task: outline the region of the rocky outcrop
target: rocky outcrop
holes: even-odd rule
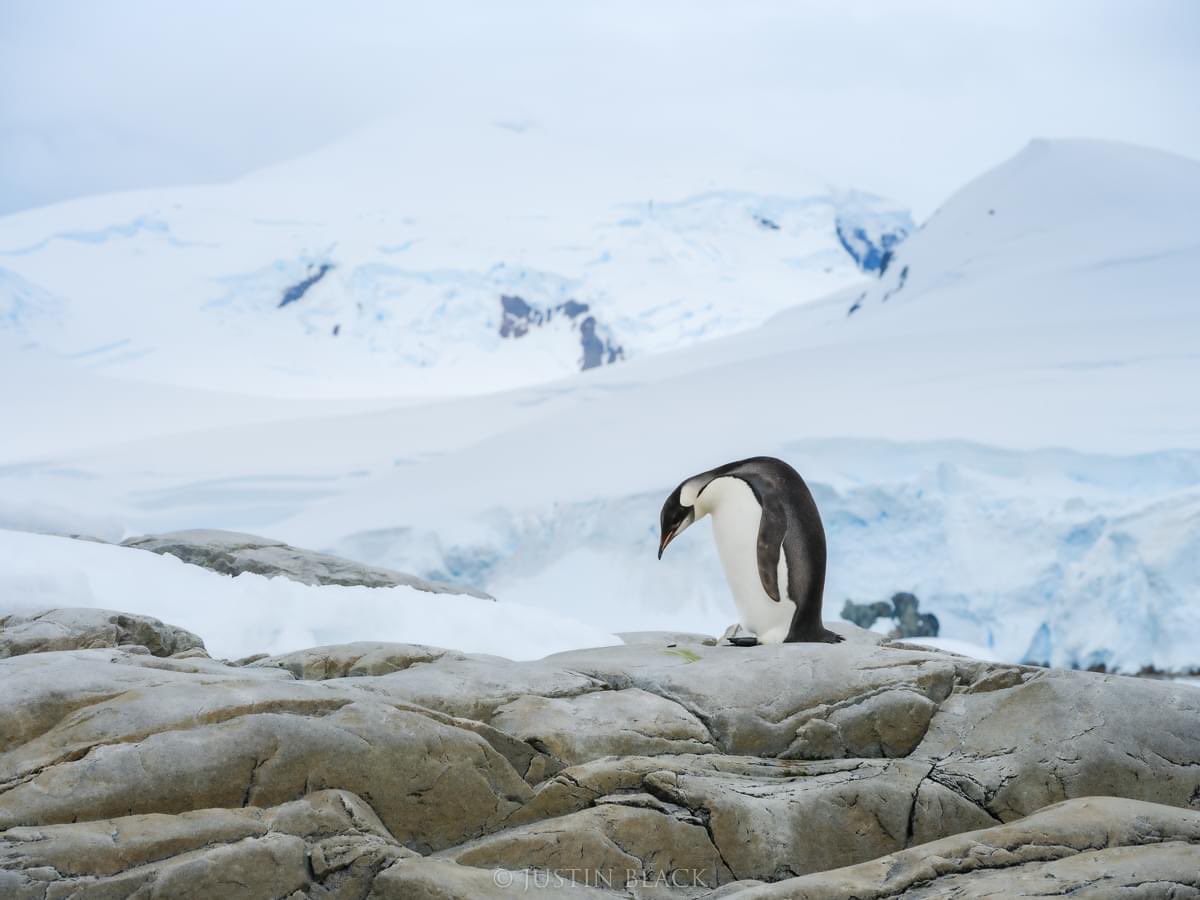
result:
[[[678,703],[638,688],[588,693],[573,697],[542,697],[526,695],[498,707],[488,719],[493,726],[549,753],[568,765],[609,756],[650,755],[712,752],[714,748],[709,732],[696,716]]]
[[[175,626],[167,625],[155,618],[95,608],[60,608],[20,614],[0,615],[0,659],[24,654],[49,651],[128,646],[162,657],[193,651],[201,653],[205,645],[199,636]]]
[[[420,645],[379,642],[354,642],[350,644],[322,646],[275,656],[262,656],[244,663],[255,668],[274,668],[284,670],[296,679],[312,680],[381,675],[403,670],[418,663],[436,661],[448,652],[439,648]]]
[[[618,798],[599,798],[595,806],[563,817],[510,828],[440,854],[465,865],[519,869],[530,867],[557,873],[570,872],[572,879],[590,885],[611,884],[618,874],[633,873],[654,882],[684,870],[700,885],[713,886],[734,880],[700,817],[659,805],[639,806],[636,798],[624,795]]]
[[[1109,675],[997,664],[887,643],[841,624],[845,644],[732,647],[695,635],[628,634],[627,644],[521,662],[418,645],[365,643],[316,648],[236,665],[190,653],[164,658],[166,626],[158,623],[129,641],[88,649],[19,643],[0,669],[0,896],[457,897],[525,896],[636,897],[867,897],[1018,896],[1119,887],[1131,896],[1190,896],[1200,864],[1200,691],[1188,686]],[[61,610],[41,617],[50,622],[72,618]]]
[[[1118,798],[1095,797],[1059,803],[1020,821],[953,836],[850,867],[789,880],[737,894],[745,900],[784,898],[788,900],[881,900],[894,897],[1012,898],[1058,896],[1087,897],[1192,897],[1200,895],[1200,813]]]
[[[911,220],[907,214],[877,215],[865,215],[863,210],[846,210],[839,214],[835,223],[836,234],[839,242],[861,271],[882,276],[886,271],[896,249],[914,228]]]
[[[29,710],[50,706],[81,681],[101,688],[73,708],[62,706],[33,725],[13,729],[23,740],[4,745],[0,761],[0,829],[158,812],[173,813],[212,807],[272,806],[326,787],[347,790],[366,798],[395,837],[420,852],[441,849],[496,828],[533,793],[524,778],[535,752],[497,731],[360,691],[335,689],[319,682],[295,682],[274,677],[274,670],[190,673],[143,667],[119,652],[82,651],[20,658],[4,675],[9,692]],[[123,668],[121,690],[116,690],[106,669]]]
[[[294,547],[282,542],[249,534],[211,529],[197,529],[134,537],[121,542],[123,546],[171,555],[185,562],[228,575],[236,575],[246,572],[271,577],[282,577],[305,584],[380,587],[406,586],[434,593],[462,593],[491,600],[490,595],[469,588],[431,582],[403,572],[371,566],[340,557]]]
[[[890,638],[921,637],[937,637],[940,627],[938,620],[932,613],[918,613],[919,601],[915,595],[904,591],[893,595],[890,601],[865,604],[858,604],[847,598],[841,613],[842,618],[862,628],[870,628],[880,619],[893,619],[896,625],[889,633]]]
[[[536,896],[579,898],[614,896],[610,893],[550,880],[543,873],[484,870],[421,856],[396,841],[363,800],[345,791],[316,791],[299,800],[269,808],[213,809],[191,811],[172,816],[157,814],[121,817],[74,824],[8,829],[0,839],[0,895],[13,900],[46,900],[50,898],[146,896],[180,898],[371,897],[383,900],[484,897],[508,887]]]
[[[125,897],[136,895],[171,897],[274,897],[319,887],[331,894],[364,896],[379,870],[396,861],[420,856],[398,843],[362,799],[343,791],[316,791],[300,799],[270,808],[203,809],[172,815],[150,814],[31,828],[9,828],[0,839],[0,895],[15,899],[84,896]]]

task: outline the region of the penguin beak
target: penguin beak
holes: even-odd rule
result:
[[[668,532],[662,536],[662,540],[659,541],[659,559],[662,559],[662,551],[666,550],[667,546],[671,542],[674,537],[674,532]]]
[[[678,533],[678,529],[672,529],[671,531],[664,534],[661,539],[658,551],[658,559],[661,560],[664,551]]]

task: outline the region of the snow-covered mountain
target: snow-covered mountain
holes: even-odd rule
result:
[[[857,293],[849,311],[869,317],[885,304],[919,303],[920,313],[905,315],[906,328],[925,329],[932,318],[995,321],[1079,322],[1191,313],[1177,297],[1191,288],[1179,275],[1200,242],[1196,211],[1198,184],[1197,163],[1181,157],[1106,142],[1036,140],[1015,157],[966,186],[928,220],[915,237],[894,252],[880,280]],[[1089,276],[1104,287],[1081,291],[1066,279]],[[984,293],[971,300],[961,299],[964,286]],[[1036,289],[1013,290],[1014,283],[1036,282]]]
[[[551,608],[607,630],[659,627],[720,630],[734,615],[705,529],[695,529],[655,561],[657,510],[668,490],[686,475],[741,456],[770,452],[791,460],[813,485],[829,531],[831,558],[826,615],[835,618],[844,599],[873,600],[909,589],[943,622],[943,635],[990,646],[1002,658],[1062,664],[1182,668],[1200,664],[1200,404],[1200,309],[1194,285],[1200,258],[1200,163],[1141,148],[1097,142],[1038,142],[956,194],[907,242],[878,250],[881,279],[848,270],[846,286],[747,330],[665,351],[648,338],[641,344],[589,294],[489,288],[498,345],[574,326],[582,303],[618,336],[627,357],[621,364],[513,390],[443,399],[312,401],[308,411],[287,401],[223,397],[118,379],[132,373],[163,382],[194,383],[183,343],[176,375],[167,359],[88,374],[43,361],[41,393],[16,410],[54,409],[57,421],[39,423],[0,463],[0,522],[132,532],[202,526],[241,528],[433,577],[469,581],[507,601]],[[741,238],[719,244],[730,277],[775,285],[761,296],[783,297],[803,269],[750,265],[759,242],[781,235],[751,218]],[[655,200],[677,238],[687,215],[738,218],[751,207],[788,233],[786,211],[744,205],[744,194],[719,193],[674,206]],[[32,262],[19,270],[24,308],[46,306],[45,327],[71,320],[52,303],[74,303]],[[823,212],[836,253],[853,265],[845,248],[880,233],[866,220],[850,229]],[[606,269],[632,286],[654,266],[640,242],[630,239],[625,262]],[[128,437],[126,444],[75,450],[97,441],[68,435],[75,416]],[[724,308],[715,306],[707,326],[690,335],[666,317],[664,346],[713,333]],[[279,313],[305,309],[349,264],[340,263]],[[277,290],[318,274],[321,257],[263,294],[278,305]],[[195,352],[222,353],[197,329]],[[326,362],[315,349],[295,365],[302,370]],[[8,369],[22,372],[29,358],[9,356]],[[249,377],[231,350],[230,371]],[[539,195],[552,207],[558,182]]]
[[[833,189],[796,171],[752,172],[737,164],[692,172],[627,165],[576,135],[504,123],[437,131],[437,139],[397,125],[376,127],[311,156],[256,173],[233,184],[91,198],[0,219],[0,311],[9,337],[98,371],[157,383],[294,396],[447,395],[527,385],[754,327],[776,312],[879,273],[882,258],[913,228],[908,212],[868,194]]]

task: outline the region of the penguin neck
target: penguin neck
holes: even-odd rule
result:
[[[684,483],[680,488],[680,497],[679,502],[683,506],[692,508],[696,519],[702,518],[710,512],[706,502],[702,510],[700,500],[703,492],[710,482],[703,476],[697,476]]]
[[[749,490],[749,486],[739,479],[729,476],[721,476],[693,486],[692,482],[688,483],[682,496],[690,498],[695,519],[698,520],[710,515],[717,516],[728,499],[731,491]]]

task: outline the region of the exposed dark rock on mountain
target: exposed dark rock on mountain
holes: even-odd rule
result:
[[[283,307],[298,301],[335,266],[331,263],[323,263],[314,269],[310,266],[310,274],[299,282],[287,288],[284,292],[278,306]]]
[[[522,338],[532,330],[549,324],[557,317],[564,317],[571,322],[572,331],[577,328],[582,352],[579,369],[585,370],[619,361],[624,358],[624,349],[615,343],[610,336],[602,335],[596,318],[588,313],[590,305],[571,299],[555,305],[542,307],[533,306],[520,296],[512,295],[501,295],[500,299],[502,312],[499,333],[503,338]]]
[[[613,345],[610,340],[599,337],[596,332],[596,319],[592,316],[588,316],[580,323],[580,332],[583,354],[581,369],[585,370],[621,360],[624,356],[624,352],[621,347]]]
[[[863,272],[881,275],[886,271],[894,250],[908,234],[908,230],[899,228],[892,230],[870,229],[864,225],[839,217],[836,222],[836,231],[839,242]]]

